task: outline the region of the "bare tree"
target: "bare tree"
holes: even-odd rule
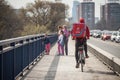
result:
[[[28,8],[27,6],[28,12],[28,14],[31,21],[32,22],[36,24],[36,27],[38,25],[39,26],[43,25],[47,25],[48,22],[49,24],[49,19],[50,7],[48,3],[50,2],[48,2],[39,0],[34,2],[36,3],[34,4],[29,4]]]
[[[66,15],[65,17],[65,12],[66,8],[65,4],[61,3],[53,3],[49,4],[51,5],[51,11],[50,15],[51,25],[49,29],[53,30],[51,31],[56,31],[57,29],[56,25],[57,26],[63,24],[65,21]]]
[[[20,25],[21,27],[21,22],[18,18],[18,17],[14,11],[14,9],[10,6],[6,3],[8,2],[2,1],[0,1],[0,39],[4,39],[14,37],[16,37],[18,33],[18,29],[19,31],[21,29]]]
[[[56,26],[64,23],[65,21],[67,10],[68,8],[69,7],[62,3],[54,3],[46,1],[38,0],[36,0],[34,4],[32,4],[32,3],[28,5],[27,10],[28,8],[28,12],[27,13],[30,19],[29,18],[30,22],[31,22],[35,24],[37,26],[43,26],[41,25],[48,27],[49,30],[54,31],[58,28]]]
[[[29,3],[27,7],[25,8],[27,9],[21,8],[19,11],[18,9],[19,13],[16,13],[16,10],[12,8],[12,7],[7,4],[8,3],[4,1],[0,1],[0,39],[12,38],[13,37],[21,36],[22,32],[25,36],[26,35],[30,33],[31,34],[40,33],[46,31],[50,32],[50,31],[52,32],[57,30],[57,27],[55,26],[61,25],[65,23],[66,13],[67,13],[68,5],[66,8],[66,5],[62,3],[54,3],[46,1],[41,0],[37,0],[33,3]],[[26,33],[24,34],[24,31],[28,31],[27,34]],[[29,29],[32,30],[32,31],[29,31]],[[33,30],[34,28],[34,32]],[[37,27],[34,27],[35,26]]]

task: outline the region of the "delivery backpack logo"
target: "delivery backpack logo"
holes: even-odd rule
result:
[[[74,35],[72,36],[75,36],[77,38],[81,38],[85,37],[86,31],[86,26],[84,24],[80,25],[78,25],[78,24],[73,27],[75,28],[76,26],[76,28],[73,33]]]

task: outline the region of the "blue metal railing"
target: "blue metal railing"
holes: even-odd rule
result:
[[[24,70],[29,69],[29,66],[40,57],[44,50],[45,44],[44,46],[43,40],[44,36],[42,35],[29,35],[31,36],[26,36],[22,37],[14,38],[6,40],[4,40],[0,41],[0,80],[15,80],[17,76],[22,75]],[[49,35],[49,38],[52,45],[57,40],[57,36],[56,34],[53,34]]]

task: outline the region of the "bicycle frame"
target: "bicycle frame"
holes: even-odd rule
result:
[[[78,51],[79,55],[78,53],[79,59],[79,63],[78,61],[79,65],[81,62],[81,70],[83,73],[83,67],[85,63],[85,58],[84,53],[83,49],[84,51],[84,46],[83,45],[79,47],[78,46]],[[83,63],[83,61],[84,61],[84,62]]]

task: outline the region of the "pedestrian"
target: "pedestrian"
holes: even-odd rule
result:
[[[67,26],[65,25],[63,25],[64,38],[64,47],[66,55],[68,55],[68,44],[69,32],[67,29]]]
[[[60,24],[58,27],[58,37],[60,34],[63,29],[63,28]]]
[[[63,36],[64,32],[61,30],[59,35],[58,38],[58,55],[64,55],[64,43]]]
[[[49,55],[50,49],[50,41],[47,34],[45,34],[44,39],[45,49],[46,55]]]

